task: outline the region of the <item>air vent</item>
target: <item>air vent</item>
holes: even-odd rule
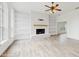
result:
[[[37,19],[40,21],[44,21],[44,19]]]

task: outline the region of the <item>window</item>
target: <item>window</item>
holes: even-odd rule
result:
[[[0,2],[0,41],[2,41],[2,4]]]

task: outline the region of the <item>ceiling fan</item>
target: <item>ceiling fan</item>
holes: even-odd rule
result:
[[[52,2],[52,6],[44,5],[50,9],[46,10],[47,11],[52,11],[50,12],[55,13],[57,11],[63,11],[57,7],[59,7],[59,4],[54,4],[54,2]]]

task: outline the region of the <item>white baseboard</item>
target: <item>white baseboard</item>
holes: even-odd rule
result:
[[[76,38],[67,36],[68,39],[77,40],[79,40],[79,38]]]
[[[14,41],[13,39],[8,39],[10,40],[7,40],[1,43],[0,46],[0,57],[5,51]]]

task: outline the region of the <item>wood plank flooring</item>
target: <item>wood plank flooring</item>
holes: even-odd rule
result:
[[[64,36],[63,35],[61,36],[54,36],[47,38],[36,40],[18,40],[8,49],[9,50],[5,52],[2,56],[7,57],[79,57],[79,41],[77,40],[68,39]]]

